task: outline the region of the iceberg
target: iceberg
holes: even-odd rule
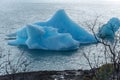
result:
[[[68,34],[72,35],[73,39],[77,40],[78,41],[82,44],[87,44],[96,42],[96,41],[93,35],[92,35],[86,31],[84,30],[86,29],[84,29],[69,18],[63,9],[61,9],[57,11],[52,18],[51,17],[48,21],[44,22],[40,22],[34,23],[36,25],[45,27],[43,26],[50,26],[54,28],[57,28],[59,33],[70,33]]]
[[[73,49],[77,49],[79,46],[79,42],[73,39],[71,35],[67,33],[62,33],[64,34],[58,33],[57,29],[50,27],[42,27],[38,26],[40,27],[36,26],[28,26],[27,28],[28,36],[29,36],[26,42],[27,46],[31,49],[38,49],[53,50],[66,50],[71,49],[69,50]]]
[[[120,20],[117,18],[114,17],[112,18],[105,24],[99,29],[98,33],[98,37],[104,40],[106,40],[113,41],[115,36],[115,32],[118,31],[118,30],[120,26]]]
[[[80,44],[84,44],[95,43],[96,41],[95,37],[89,33],[84,29],[80,26],[70,19],[63,9],[61,9],[57,11],[50,19],[45,22],[40,22],[34,23],[30,25],[27,25],[22,28],[21,28],[14,33],[13,34],[9,34],[9,37],[16,37],[16,39],[15,40],[11,40],[7,43],[10,45],[17,46],[23,45],[28,46],[29,49],[36,49],[53,50],[71,50],[78,49],[80,45]]]

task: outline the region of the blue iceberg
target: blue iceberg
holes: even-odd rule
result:
[[[15,36],[16,38],[15,40],[11,40],[7,43],[10,45],[17,46],[24,45],[28,46],[29,49],[36,49],[53,50],[71,50],[78,49],[80,45],[80,44],[84,44],[95,43],[96,41],[95,37],[89,33],[73,21],[68,17],[64,10],[60,9],[62,10],[59,10],[54,14],[52,18],[51,17],[48,21],[44,22],[38,22],[30,25],[26,25],[26,26],[18,30],[13,34],[9,35],[11,37]]]
[[[95,42],[95,38],[81,27],[73,21],[68,17],[64,10],[58,10],[51,19],[45,22],[40,22],[34,23],[39,26],[44,26],[42,27],[47,26],[52,26],[53,28],[57,28],[59,33],[70,33],[68,34],[72,35],[73,39],[74,39],[80,42],[81,43],[90,43]]]
[[[115,32],[118,31],[118,30],[120,26],[120,20],[117,18],[113,18],[115,17],[112,18],[105,24],[100,28],[98,33],[98,37],[103,39],[106,40],[113,41],[115,36]]]

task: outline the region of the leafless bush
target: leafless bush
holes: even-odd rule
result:
[[[5,58],[6,55],[3,54],[3,50],[4,49],[0,48],[0,74],[2,74],[4,66],[2,65],[5,65],[6,61],[2,59]]]
[[[8,50],[8,54],[4,54],[3,56],[2,49],[0,49],[0,61],[1,59],[0,63],[1,61],[0,66],[0,72],[3,76],[5,73],[5,75],[18,73],[19,72],[28,72],[29,71],[29,67],[31,63],[31,61],[29,61],[25,58],[23,54],[24,54],[24,51],[22,51],[20,52],[20,56],[18,56],[15,58],[11,58],[11,52],[12,51]]]
[[[108,62],[112,64],[110,65],[113,65],[113,71],[114,69],[112,76],[113,74],[112,80],[120,80],[120,75],[117,74],[120,74],[120,31],[117,31],[115,35],[114,40],[112,43],[103,39],[98,37],[96,34],[95,27],[97,26],[99,30],[101,24],[98,23],[98,18],[100,17],[96,17],[96,18],[92,24],[91,22],[91,24],[86,22],[86,26],[90,29],[95,38],[98,43],[98,44],[95,45],[102,45],[102,49],[105,50],[100,52],[100,53],[104,53],[104,55],[103,55],[105,59],[104,59],[106,63],[103,63],[107,65],[108,63],[107,56],[109,56],[111,60],[111,61]],[[96,66],[93,67],[92,63],[91,65],[91,61],[84,51],[83,50],[83,54],[86,59],[87,60],[89,65],[91,69],[96,68]],[[95,62],[97,65],[97,69],[99,65],[97,61],[97,63]],[[99,80],[99,78],[96,79]],[[99,61],[99,56],[98,59]],[[112,27],[114,27],[113,25]]]

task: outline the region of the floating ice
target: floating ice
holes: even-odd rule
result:
[[[59,33],[70,33],[68,34],[72,35],[73,39],[77,40],[78,41],[83,44],[92,43],[96,41],[93,35],[90,34],[77,24],[68,17],[64,10],[58,10],[54,15],[54,16],[47,21],[45,22],[38,22],[34,24],[36,25],[45,27],[43,26],[50,26],[56,28],[57,28]]]
[[[32,49],[36,49],[53,50],[67,50],[78,49],[80,44],[87,44],[96,42],[96,41],[93,35],[92,35],[86,31],[81,27],[70,19],[64,11],[65,10],[58,10],[54,15],[54,16],[47,21],[45,22],[38,22],[31,25],[27,25],[24,27],[20,29],[14,34],[10,35],[10,37],[13,36],[11,35],[16,36],[16,40],[11,40],[7,43],[10,45],[18,46],[21,45],[27,45],[28,47],[28,48]]]
[[[98,36],[99,37],[103,39],[114,40],[115,32],[119,29],[120,25],[120,20],[117,18],[111,18],[110,20],[99,29]]]
[[[58,33],[57,29],[50,27],[46,26],[48,27],[44,27],[38,26],[40,27],[36,26],[31,26],[31,25],[27,27],[27,32],[29,37],[28,38],[26,42],[27,46],[31,49],[38,49],[53,50],[64,50],[73,49],[77,49],[79,46],[79,42],[73,39],[71,35],[68,33]]]

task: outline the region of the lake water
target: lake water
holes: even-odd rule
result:
[[[15,59],[20,56],[20,51],[23,50],[24,50],[24,54],[23,55],[28,61],[32,61],[32,63],[30,67],[29,68],[34,71],[37,70],[59,70],[78,69],[89,69],[88,63],[87,62],[83,55],[82,51],[84,50],[87,54],[87,52],[96,53],[94,54],[100,57],[100,60],[103,60],[103,56],[104,55],[100,54],[100,46],[96,48],[96,47],[97,46],[93,45],[82,47],[80,47],[79,50],[74,51],[62,52],[56,51],[58,52],[52,51],[34,50],[30,50],[26,48],[22,48],[14,46],[7,45],[8,40],[5,39],[7,34],[14,32],[19,28],[23,27],[24,25],[29,24],[40,21],[44,21],[51,17],[58,9],[65,9],[66,13],[70,16],[71,19],[80,25],[82,25],[82,27],[89,31],[87,27],[84,26],[84,22],[91,22],[97,17],[95,16],[100,16],[99,21],[100,22],[104,23],[110,19],[112,17],[116,17],[120,18],[120,4],[106,4],[108,3],[100,4],[77,4],[63,3],[65,4],[59,3],[16,3],[12,4],[2,5],[0,7],[0,46],[2,49],[4,54],[8,54],[9,49],[11,54],[11,59]],[[94,55],[90,55],[90,59],[93,60]]]

